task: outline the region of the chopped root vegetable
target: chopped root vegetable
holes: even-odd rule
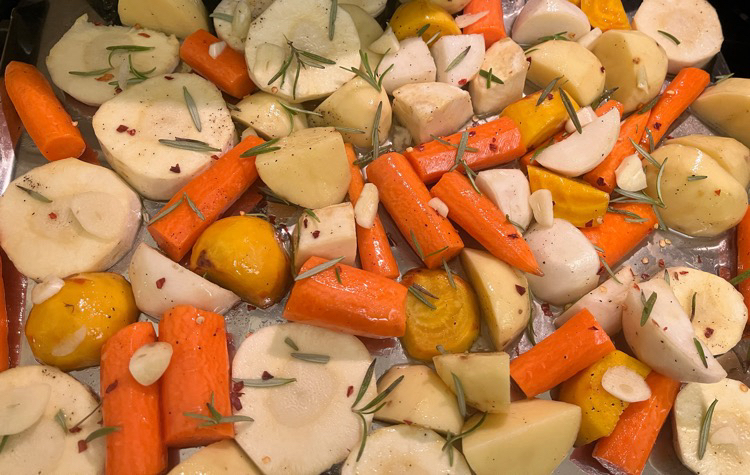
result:
[[[603,374],[601,383],[603,388],[611,395],[625,402],[630,403],[648,400],[651,396],[651,391],[644,378],[634,371],[626,366],[615,366],[610,368]]]
[[[245,59],[242,54],[230,48],[221,48],[216,44],[226,44],[205,30],[199,29],[191,34],[185,39],[180,48],[180,58],[194,70],[231,96],[240,99],[253,92],[256,88],[248,74]]]
[[[592,244],[603,251],[597,251],[606,261],[610,267],[614,267],[654,230],[654,226],[658,221],[655,213],[650,205],[639,203],[630,203],[626,204],[613,204],[610,210],[605,214],[601,225],[580,229]]]
[[[484,16],[463,29],[463,34],[484,34],[485,46],[489,47],[496,42],[506,37],[506,33],[504,24],[503,7],[502,2],[491,0],[471,0],[467,6],[463,10],[464,15],[487,12]]]
[[[737,227],[737,276],[750,271],[750,207]],[[737,288],[743,296],[745,305],[750,311],[750,279],[744,279],[739,283]]]

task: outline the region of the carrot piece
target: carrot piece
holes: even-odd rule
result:
[[[508,222],[503,212],[498,208],[485,196],[473,189],[472,185],[466,177],[456,171],[452,171],[443,175],[439,182],[432,188],[431,193],[442,201],[448,206],[450,219],[456,223],[481,244],[494,256],[523,271],[538,275],[542,275],[540,268],[528,245],[513,225]]]
[[[562,130],[556,134],[547,141],[541,144],[533,150],[530,151],[523,156],[520,161],[521,167],[525,170],[528,165],[530,165],[535,154],[543,148],[553,144],[559,142],[569,135],[571,135]],[[624,105],[618,101],[610,99],[601,104],[595,111],[597,117],[600,117],[606,113],[613,109],[617,109],[622,117],[624,110]]]
[[[373,338],[399,337],[404,335],[406,322],[406,296],[408,291],[406,287],[386,277],[343,264],[338,264],[333,267],[295,282],[283,312],[283,317],[290,320],[331,329],[355,335]],[[318,257],[309,257],[300,270],[300,275],[327,261]]]
[[[483,34],[485,41],[485,47],[488,48],[493,44],[507,36],[504,25],[504,18],[502,5],[502,1],[494,0],[471,0],[468,5],[464,8],[463,13],[468,14],[478,13],[486,11],[489,12],[485,16],[474,23],[464,28],[462,34]]]
[[[46,78],[34,66],[12,60],[7,66],[5,72],[5,84],[9,96],[28,133],[45,158],[50,161],[73,157],[77,158],[84,152],[86,145],[80,132],[58,99]]]
[[[229,361],[224,318],[218,314],[181,304],[173,308],[165,314],[159,324],[159,341],[170,343],[173,349],[173,355],[170,364],[161,379],[161,410],[163,421],[165,441],[168,447],[179,448],[205,445],[234,436],[233,423],[224,423],[206,426],[205,421],[184,415],[190,413],[211,416],[208,405],[213,400],[213,407],[223,416],[230,416],[232,412],[229,394],[230,379],[229,374]]]
[[[737,227],[737,276],[745,271],[750,270],[750,206],[742,220]],[[750,279],[746,279],[738,284],[738,289],[744,297],[745,304],[750,309]]]
[[[108,475],[132,474],[137,475],[153,475],[161,472],[167,467],[167,453],[162,434],[159,404],[160,389],[158,384],[143,386],[132,377],[129,370],[129,363],[132,356],[138,348],[156,341],[156,336],[153,325],[147,322],[136,322],[116,332],[102,347],[100,377],[100,393],[102,397],[103,425],[109,427],[118,426],[122,429],[107,436],[107,455],[105,467]]]
[[[638,143],[643,135],[650,115],[649,111],[641,114],[636,112],[623,121],[621,125],[619,136],[613,149],[604,160],[595,168],[584,175],[583,179],[593,186],[603,191],[612,193],[616,185],[616,180],[615,171],[625,158],[635,153],[635,149],[630,142],[631,138],[634,142]]]
[[[507,163],[523,155],[526,151],[525,147],[522,142],[520,129],[514,120],[507,117],[501,117],[490,122],[467,129],[468,135],[467,147],[479,149],[475,152],[467,151],[462,156],[472,170],[480,170],[493,167]],[[436,139],[427,143],[408,148],[404,154],[424,183],[433,183],[454,166],[457,150],[455,146],[446,145]],[[461,141],[462,132],[441,138],[443,140],[457,145]]]
[[[221,41],[205,30],[200,29],[187,36],[180,47],[180,58],[199,74],[215,84],[219,89],[236,98],[240,99],[253,92],[256,88],[248,74],[244,55],[226,46],[221,54],[215,59],[210,56],[209,49],[211,44]]]
[[[397,263],[391,249],[382,221],[377,215],[371,229],[356,226],[357,244],[361,267],[365,270],[390,278],[397,278],[400,274]],[[359,166],[353,163],[357,158],[353,146],[347,143],[345,147],[350,168],[351,179],[348,192],[350,201],[355,205],[360,195],[365,183]]]
[[[584,235],[596,246],[602,249],[603,253],[597,251],[605,260],[609,266],[613,267],[628,254],[647,236],[651,233],[658,222],[657,216],[650,205],[639,203],[615,204],[611,207],[621,212],[607,212],[604,216],[602,224],[596,227],[580,228]],[[632,213],[647,221],[641,222],[630,222],[634,219],[639,219],[634,216],[622,213]]]
[[[587,309],[583,309],[552,334],[512,361],[510,365],[510,375],[527,397],[533,397],[554,387],[572,377],[580,371],[590,366],[608,354],[615,350],[613,343],[601,326]]]
[[[249,136],[236,146],[218,159],[214,165],[194,178],[175,194],[156,216],[157,220],[148,226],[148,231],[161,249],[173,260],[178,261],[189,251],[202,232],[210,225],[235,201],[249,188],[258,176],[255,164],[255,157],[240,157],[244,152],[264,142],[256,136]],[[195,212],[184,198],[186,193],[190,200],[202,213],[204,220]],[[161,219],[161,213],[169,209],[173,209]],[[177,203],[177,208],[171,208]]]
[[[98,158],[98,152],[94,149],[87,145],[84,151],[78,158],[82,161],[95,165],[99,165],[101,164]]]
[[[681,70],[669,84],[651,111],[646,127],[650,130],[656,145],[664,135],[672,124],[702,93],[710,81],[710,74],[701,69],[689,67]],[[641,136],[641,145],[645,147],[649,142],[648,133]]]
[[[652,371],[646,379],[652,394],[648,400],[630,404],[623,412],[612,434],[599,440],[595,447],[592,456],[613,474],[632,475],[639,475],[645,466],[658,435],[673,405],[681,384],[656,372]]]
[[[463,243],[456,230],[448,220],[437,213],[428,203],[432,196],[404,156],[397,153],[390,153],[380,156],[366,168],[369,181],[377,186],[381,201],[403,235],[428,268],[433,269],[442,265],[443,260],[449,261],[463,249]]]
[[[4,282],[2,276],[2,260],[0,260],[0,371],[3,371],[9,368],[10,362],[9,337],[8,328],[9,330],[9,323],[6,305]]]

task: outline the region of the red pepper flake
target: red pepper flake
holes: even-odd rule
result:
[[[305,218],[303,220],[303,225],[305,229],[308,227],[308,220],[309,219]]]
[[[493,143],[497,142],[497,137],[492,137],[491,142]]]
[[[108,394],[118,387],[118,380],[116,380],[113,382],[106,388],[105,393],[106,394]]]
[[[467,82],[467,80],[465,79],[460,79],[458,83],[460,87],[461,86],[462,86],[466,84]]]
[[[150,35],[146,33],[142,32],[140,33],[138,33],[138,35],[146,38],[150,38]]]
[[[518,239],[520,237],[517,233],[513,233],[508,235],[508,238],[514,239]]]
[[[680,271],[679,274],[681,275],[685,275],[689,273],[688,271]]]
[[[268,380],[273,379],[273,375],[266,371],[265,370],[262,374],[261,378],[263,381],[267,381]]]
[[[515,287],[519,295],[523,296],[526,292],[526,288],[520,285],[515,285]]]
[[[239,411],[243,408],[240,398],[238,397],[244,393],[230,393],[230,402],[232,406],[235,411]]]
[[[134,129],[130,129],[126,132],[131,136],[134,136],[136,134],[136,130]]]
[[[659,259],[658,264],[660,268],[664,268],[665,267],[665,263],[664,259]]]
[[[596,331],[600,329],[596,326],[592,326],[587,329],[594,331]]]
[[[697,261],[698,263],[702,263],[702,259],[700,255],[697,256]]]
[[[642,280],[646,280],[650,278],[650,275],[646,273],[642,273],[644,274],[640,274],[642,275],[640,276]]]
[[[603,177],[598,177],[596,181],[597,185],[602,186],[606,185],[605,184],[605,181]]]
[[[660,122],[656,122],[653,124],[654,128],[654,129],[658,130],[660,129],[662,124]]]
[[[211,155],[211,158],[214,160],[218,160],[220,157],[219,156],[214,154],[215,155]]]
[[[68,431],[70,433],[77,433],[82,431],[80,430],[82,430],[80,426],[73,426],[75,427],[71,427]]]
[[[116,131],[120,133],[128,131],[129,128],[125,125],[119,125],[116,130]]]
[[[550,310],[550,306],[548,303],[544,303],[540,305],[544,315],[548,317],[552,317],[553,315],[552,311]]]
[[[532,62],[532,58],[530,57],[526,57],[526,60],[530,63]]]
[[[275,225],[276,221],[276,217],[273,215],[269,215],[268,218],[269,218],[269,222],[270,224]]]
[[[156,281],[156,285],[157,289],[162,289],[163,286],[166,280],[164,277],[162,277]]]
[[[233,383],[232,390],[234,392],[239,393],[244,389],[244,385],[242,381],[237,381]]]
[[[551,93],[550,92],[547,96],[547,99],[552,100],[554,97],[555,96]]]
[[[679,281],[679,274],[678,272],[674,272],[673,275],[675,279],[675,280]]]
[[[720,196],[721,192],[721,189],[716,189],[718,190],[714,190],[714,193],[718,196]]]
[[[404,419],[403,422],[408,425],[412,425],[413,423],[413,421]]]
[[[317,239],[319,237],[320,233],[320,232],[321,231],[317,230],[312,233],[313,238]]]
[[[585,223],[584,227],[592,227],[593,225],[593,220],[589,220],[589,221]]]
[[[118,94],[122,92],[122,90],[119,86],[115,88],[115,93]]]
[[[248,311],[252,311],[256,309],[256,307],[252,305],[248,304],[247,305],[247,309]]]
[[[351,384],[347,389],[346,396],[349,397],[353,394],[354,388]]]
[[[180,173],[181,171],[179,163],[175,165],[170,167],[170,171],[176,173]]]
[[[714,333],[714,329],[707,327],[704,331],[704,335],[706,338],[710,338],[713,334]]]
[[[674,137],[672,135],[668,135],[665,137],[669,140],[673,139]]]
[[[600,276],[605,272],[605,268],[602,266],[600,266],[597,272],[597,275],[601,275]]]
[[[87,450],[88,446],[85,440],[84,441],[83,439],[78,441],[78,452],[81,453]]]
[[[498,150],[498,146],[494,143],[490,143],[488,147],[492,152],[494,152]]]
[[[730,268],[724,267],[723,266],[719,268],[718,275],[728,281],[731,277],[731,273],[729,269]]]
[[[602,66],[600,69],[600,70],[603,74],[605,71],[605,67]]]
[[[472,130],[468,131],[468,136],[470,137],[474,137],[476,135],[476,131]]]
[[[52,212],[48,214],[48,217],[53,220],[57,219],[57,214],[53,212]]]
[[[424,151],[424,145],[419,145],[415,147],[418,151]]]
[[[167,80],[171,80],[175,79],[171,76],[167,76],[169,75],[163,77]]]
[[[114,78],[114,75],[110,73],[106,73],[106,74],[96,78],[96,81],[103,82],[108,81]]]

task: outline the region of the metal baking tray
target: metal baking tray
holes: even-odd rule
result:
[[[90,21],[117,22],[116,0],[22,0],[12,14],[9,24],[0,25],[0,38],[6,37],[0,64],[3,68],[12,59],[34,64],[47,75],[45,59],[50,49],[81,14],[87,13]],[[691,238],[674,233],[657,231],[633,253],[626,263],[633,267],[637,275],[655,275],[663,266],[685,265],[715,273],[734,272],[736,255],[734,230],[714,239]],[[11,179],[47,162],[22,129],[4,90],[0,88],[0,186],[0,191],[4,191]],[[37,364],[23,333],[23,325],[31,307],[30,292],[34,282],[16,278],[16,284],[7,293],[11,326],[11,340],[12,362],[19,365]],[[241,303],[225,314],[230,343],[230,356],[246,335],[262,327],[282,322],[281,312],[285,303],[285,299],[268,309],[263,310]],[[672,447],[671,424],[667,423],[661,433],[644,474],[691,474],[678,460]],[[361,338],[372,354],[378,358],[376,373],[381,376],[391,365],[412,362],[405,354],[398,339],[377,340]],[[101,152],[90,122],[96,108],[82,104],[55,88],[57,95],[80,128],[87,143]],[[381,212],[381,218],[394,243],[393,250],[402,274],[422,264],[386,214]],[[694,133],[713,134],[711,130],[686,112],[668,134],[677,137]],[[276,217],[276,223],[293,227],[299,212],[289,207],[272,203],[262,203],[263,211]],[[551,317],[543,311],[539,302],[533,302],[533,324],[538,342],[554,330]],[[750,385],[750,376],[742,371],[734,353],[730,352],[718,359],[732,377]],[[98,392],[99,387],[98,367],[69,373]],[[506,27],[510,26],[526,0],[503,0]],[[532,347],[525,333],[516,343],[506,350],[514,357]],[[472,347],[473,351],[492,350],[484,323],[480,337]],[[562,475],[580,474],[582,470],[566,459],[554,473]],[[714,75],[728,73],[728,68],[720,54],[711,64],[709,70]],[[109,270],[126,275],[132,251]],[[143,199],[144,213],[153,216],[164,204]],[[196,449],[171,450],[170,462],[175,463]],[[155,245],[145,227],[141,226],[136,241]],[[7,257],[3,256],[7,287],[14,279]],[[626,8],[632,16],[641,0],[624,0]],[[385,22],[399,2],[391,0],[381,19]],[[462,233],[466,247],[479,247],[474,240]],[[464,275],[457,258],[451,265],[459,275]],[[748,340],[739,343],[741,354],[747,354]],[[627,348],[623,341],[616,341],[619,348]],[[206,1],[210,10],[218,2]],[[335,466],[325,473],[339,473]],[[150,319],[142,314],[140,320],[145,321]],[[551,308],[555,314],[561,309]]]

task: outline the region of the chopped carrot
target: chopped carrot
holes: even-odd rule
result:
[[[742,220],[737,227],[737,276],[745,271],[750,270],[750,208],[749,206]],[[738,284],[738,289],[744,298],[745,305],[750,309],[750,279],[746,279]]]
[[[178,261],[189,251],[202,232],[216,220],[235,201],[249,188],[258,176],[255,164],[255,157],[242,157],[243,152],[264,142],[256,136],[249,136],[236,146],[218,159],[211,167],[194,178],[175,194],[156,216],[152,217],[153,222],[147,229],[159,247],[173,260]],[[185,193],[202,214],[204,219],[198,216],[184,197]],[[171,210],[164,216],[160,217],[165,210]]]
[[[244,213],[250,213],[265,199],[259,190],[260,186],[257,180],[253,185],[238,198],[220,217],[221,218],[233,216],[238,216]]]
[[[596,246],[605,252],[598,252],[605,260],[610,267],[614,267],[618,263],[627,255],[647,236],[651,233],[658,222],[657,216],[651,206],[643,203],[635,203],[619,204],[615,203],[610,207],[620,212],[607,212],[604,216],[602,224],[596,227],[580,228],[584,235]],[[634,222],[644,218],[644,222]]]
[[[445,203],[449,210],[448,216],[496,257],[525,272],[542,275],[540,268],[528,245],[515,227],[506,218],[504,213],[485,196],[477,192],[472,186],[468,178],[456,171],[452,171],[443,175],[439,182],[432,188],[431,193]]]
[[[558,142],[570,135],[563,130],[557,133],[551,138],[534,149],[525,154],[520,160],[522,169],[525,169],[533,160],[534,155],[543,148]],[[617,109],[622,117],[624,110],[624,105],[618,101],[614,100],[608,100],[601,104],[595,111],[597,117],[600,117],[606,113],[613,109]]]
[[[648,122],[646,126],[652,134],[654,143],[658,144],[660,140],[666,133],[672,124],[702,93],[710,81],[710,74],[701,69],[689,67],[681,70],[669,84],[651,111]],[[644,134],[641,139],[641,145],[645,147],[649,142],[648,134]]]
[[[654,371],[653,370],[645,380],[651,390],[651,396],[648,400],[632,403],[625,409],[612,433],[597,442],[592,455],[598,461],[613,474],[632,475],[640,475],[649,457],[658,435],[673,405],[681,384]]]
[[[28,133],[45,158],[50,161],[73,157],[77,158],[84,152],[86,145],[80,132],[58,99],[46,78],[34,66],[12,60],[7,66],[5,72],[5,84],[9,96]]]
[[[253,92],[256,88],[248,74],[244,55],[227,46],[214,60],[209,53],[209,46],[221,40],[204,30],[200,29],[185,38],[180,48],[180,58],[199,74],[215,84],[219,89],[236,98],[240,99]]]
[[[554,387],[570,378],[580,371],[590,366],[608,354],[615,350],[613,343],[597,321],[587,309],[583,309],[552,334],[512,361],[510,365],[510,375],[527,397],[533,397]]]
[[[122,429],[107,435],[106,475],[122,475],[129,474],[150,475],[162,472],[167,466],[166,448],[162,434],[159,403],[160,393],[159,384],[144,386],[134,380],[129,370],[129,363],[134,352],[142,346],[157,341],[153,325],[147,322],[136,322],[116,332],[102,347],[100,377],[100,391],[102,402],[103,425],[107,427],[118,427]]]
[[[468,14],[487,12],[486,15],[474,23],[464,28],[462,34],[483,34],[485,41],[485,47],[488,48],[493,44],[507,36],[505,31],[502,1],[494,0],[471,0],[462,12]]]
[[[5,288],[2,276],[2,262],[0,259],[0,371],[3,371],[9,368],[10,362],[9,339],[9,324],[5,296]]]
[[[78,158],[82,161],[95,165],[100,165],[100,162],[98,158],[98,152],[94,149],[87,145],[84,151]]]
[[[469,149],[477,149],[477,151],[467,151],[462,155],[468,165],[475,171],[493,167],[507,163],[523,155],[526,150],[522,142],[520,129],[513,119],[506,117],[501,117],[495,120],[467,129],[468,138],[467,145]],[[454,166],[457,153],[457,146],[461,139],[463,132],[440,138],[444,141],[450,142],[453,146],[434,140],[423,144],[408,148],[404,154],[424,183],[433,183]]]
[[[377,186],[380,200],[409,244],[429,269],[433,269],[442,265],[443,260],[448,261],[459,253],[463,248],[463,243],[456,230],[446,218],[437,213],[428,203],[432,196],[404,156],[397,153],[388,153],[381,156],[370,164],[366,170],[369,181]]]
[[[604,160],[595,168],[584,175],[583,179],[593,186],[603,191],[612,193],[616,185],[616,180],[615,171],[625,158],[635,153],[635,149],[630,140],[636,143],[638,143],[643,135],[651,112],[647,112],[640,114],[636,112],[623,121],[621,125],[619,136],[613,149]]]
[[[384,228],[380,218],[376,216],[373,226],[369,229],[356,225],[357,243],[361,266],[364,270],[390,278],[397,278],[400,274],[397,263],[393,254]],[[349,198],[353,205],[357,202],[365,183],[359,166],[353,163],[357,158],[354,149],[350,144],[346,144],[347,159],[350,165],[351,179],[349,187]]]
[[[219,314],[180,304],[168,311],[159,323],[159,341],[170,343],[173,349],[172,359],[161,379],[161,407],[165,441],[168,447],[179,448],[205,445],[234,436],[233,423],[206,425],[204,420],[184,415],[190,413],[211,416],[209,404],[224,417],[231,416],[232,412],[229,394],[230,381],[228,352],[224,318]]]
[[[343,264],[336,264],[335,266],[298,281],[294,284],[283,312],[283,317],[289,320],[332,329],[338,331],[365,337],[378,338],[400,337],[404,335],[406,320],[405,310],[407,291],[406,287],[386,277]],[[300,275],[328,261],[318,257],[311,257],[305,262],[300,270]]]

